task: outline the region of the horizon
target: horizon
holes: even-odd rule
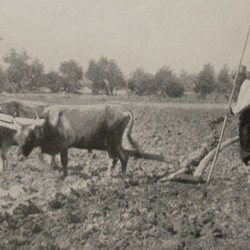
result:
[[[126,0],[122,1],[110,0],[103,1],[99,0],[76,0],[72,2],[65,0],[39,0],[35,1],[25,0],[18,2],[6,0],[0,0],[0,37],[4,40],[0,40],[0,55],[2,64],[2,59],[12,47],[18,52],[26,50],[33,59],[38,58],[44,65],[46,72],[53,70],[57,71],[62,62],[72,59],[81,65],[85,72],[91,59],[98,61],[101,56],[114,59],[125,76],[129,77],[130,73],[138,68],[143,68],[147,73],[155,74],[157,70],[165,65],[176,73],[180,73],[183,69],[190,73],[198,73],[206,63],[211,63],[217,73],[226,64],[231,71],[237,69],[250,22],[250,6],[247,0],[236,1],[232,0],[208,1],[184,0],[176,1],[172,0],[166,1],[138,0],[134,1]],[[242,63],[250,69],[250,46],[248,41],[244,59]]]

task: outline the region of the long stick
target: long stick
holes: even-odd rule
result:
[[[216,151],[211,168],[208,176],[207,183],[208,184],[209,184],[212,173],[215,166],[216,161],[219,153],[222,141],[224,134],[225,129],[228,118],[228,114],[227,114],[224,119],[224,121],[220,137],[218,145]],[[239,72],[241,67],[242,62],[246,47],[249,35],[250,29],[250,25],[249,27],[245,42],[241,57],[239,64],[238,70],[234,80],[234,82],[230,97],[228,105],[228,109],[232,108],[231,107],[234,91],[235,91],[236,81],[238,77]]]
[[[211,159],[213,159],[214,156],[216,151],[216,148],[214,148],[205,156],[199,164],[195,171],[193,175],[196,178],[200,178],[207,167],[207,166]],[[236,136],[227,140],[222,143],[220,148],[220,152],[227,147],[233,143],[239,140],[239,136]]]

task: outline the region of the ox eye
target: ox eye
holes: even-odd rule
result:
[[[28,142],[32,142],[32,140],[29,136],[29,138],[27,138],[27,142],[30,143]]]

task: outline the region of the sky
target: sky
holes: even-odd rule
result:
[[[85,72],[91,59],[98,61],[101,56],[105,56],[116,61],[123,72],[128,76],[134,70],[139,67],[150,73],[156,73],[159,68],[165,65],[177,73],[184,69],[190,73],[199,72],[206,63],[211,63],[217,72],[226,63],[230,69],[237,69],[250,23],[250,0],[245,0],[0,0],[0,37],[4,39],[0,41],[0,58],[7,54],[10,49],[14,48],[19,52],[26,50],[33,58],[37,58],[44,64],[46,71],[57,70],[62,62],[72,59],[78,62]],[[250,37],[249,39],[243,61],[250,71]],[[0,65],[4,65],[1,59]]]

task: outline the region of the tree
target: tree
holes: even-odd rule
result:
[[[66,92],[72,93],[76,93],[81,87],[81,81],[83,77],[83,72],[82,68],[78,63],[73,60],[69,60],[69,61],[61,63],[59,70],[59,71],[61,74],[63,81],[63,90]]]
[[[217,79],[215,86],[215,93],[216,91],[215,101],[217,100],[220,95],[224,95],[228,100],[228,97],[230,90],[232,86],[232,78],[231,76],[228,68],[227,65],[224,65],[221,69],[218,74]]]
[[[29,66],[28,61],[30,60],[30,56],[28,55],[26,51],[20,52],[22,53],[17,53],[15,49],[11,49],[9,53],[3,58],[4,62],[8,65],[6,71],[6,76],[8,79],[9,83],[14,90],[15,88],[15,91],[19,91],[24,88],[25,88],[29,81]]]
[[[5,73],[1,66],[0,67],[0,92],[4,92],[2,91],[4,90],[6,85],[7,85],[7,81]]]
[[[195,83],[194,90],[198,97],[198,98],[205,99],[207,95],[211,93],[214,89],[215,85],[215,74],[213,66],[210,64],[208,63],[204,65],[203,68],[198,75]]]
[[[138,95],[152,95],[157,93],[157,86],[154,75],[147,73],[141,68],[137,68],[131,75],[130,79],[128,81],[128,88]]]
[[[101,90],[105,91],[107,95],[113,95],[115,89],[119,89],[120,87],[124,86],[125,82],[124,81],[123,75],[117,64],[114,60],[106,58],[107,57],[101,57],[99,61],[97,63],[93,60],[90,61],[86,75],[87,78],[92,81],[92,93],[94,94],[98,94]]]
[[[60,91],[61,87],[63,84],[63,80],[62,76],[60,76],[57,72],[53,71],[52,71],[46,74],[46,86],[52,91],[50,92],[57,93]]]
[[[179,78],[175,75],[169,67],[165,66],[161,67],[156,74],[155,78],[156,78],[157,87],[159,90],[161,95],[164,96],[175,97],[179,97],[183,96],[184,92],[184,87],[181,83]]]
[[[196,74],[191,74],[189,73],[185,70],[181,70],[181,72],[179,74],[179,79],[182,86],[184,86],[185,90],[193,90],[196,79]]]
[[[92,94],[96,95],[97,94],[98,94],[100,90],[104,89],[104,86],[101,77],[101,69],[94,60],[91,60],[89,63],[88,69],[85,75],[91,82],[92,80]]]
[[[128,88],[133,92],[135,92],[136,88],[136,83],[139,79],[144,78],[142,77],[146,74],[145,73],[143,68],[138,68],[133,72],[132,71],[131,76],[128,81]]]
[[[28,82],[26,86],[27,89],[31,91],[37,90],[39,87],[43,87],[45,85],[45,81],[44,66],[38,59],[35,59],[29,66],[29,78]]]
[[[6,71],[6,76],[8,80],[8,86],[5,87],[10,91],[17,92],[22,90],[26,90],[33,91],[38,89],[38,88],[43,86],[44,82],[44,66],[37,58],[31,62],[31,58],[26,51],[20,52],[22,53],[17,53],[15,49],[11,49],[9,53],[4,57],[4,62],[8,65]]]

